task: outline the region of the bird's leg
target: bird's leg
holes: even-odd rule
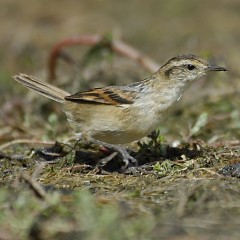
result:
[[[124,170],[131,166],[132,165],[136,167],[137,165],[138,167],[138,161],[127,152],[126,148],[123,148],[125,147],[119,145],[111,144],[97,140],[93,139],[91,139],[92,142],[114,150],[119,153],[122,157],[123,163],[124,161],[124,167],[123,165],[122,170]],[[103,166],[107,164],[110,161],[116,156],[116,154],[112,154],[108,157],[104,158],[99,161],[98,165],[102,165]]]

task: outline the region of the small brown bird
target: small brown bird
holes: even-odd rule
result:
[[[137,161],[127,153],[126,149],[116,144],[123,144],[138,140],[149,134],[160,125],[161,120],[166,114],[166,110],[179,100],[186,88],[196,79],[204,75],[209,71],[227,71],[226,68],[211,65],[202,59],[194,55],[181,55],[171,59],[156,72],[150,78],[124,86],[111,86],[100,88],[91,89],[87,91],[77,93],[72,95],[52,85],[42,82],[35,78],[26,74],[21,74],[14,76],[14,79],[22,84],[26,87],[35,91],[63,105],[63,110],[66,114],[69,122],[79,138],[81,137],[92,140],[105,146],[116,150],[122,155],[126,168],[130,161],[137,166]]]

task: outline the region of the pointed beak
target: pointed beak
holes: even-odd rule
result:
[[[228,69],[226,68],[221,67],[214,65],[208,65],[207,69],[210,71],[228,71]]]

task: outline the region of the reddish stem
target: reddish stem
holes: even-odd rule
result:
[[[48,65],[49,74],[48,77],[49,81],[53,81],[56,77],[56,70],[57,60],[60,56],[64,58],[67,62],[73,63],[74,61],[69,57],[65,55],[61,56],[62,50],[64,48],[68,46],[83,45],[88,45],[90,46],[95,45],[104,41],[106,42],[106,38],[102,37],[98,35],[83,35],[85,36],[75,37],[65,39],[56,45],[52,50],[49,58]],[[139,51],[127,44],[119,40],[112,40],[114,41],[109,41],[109,45],[112,49],[114,51],[136,62],[143,67],[149,71],[154,72],[161,66],[155,62]]]

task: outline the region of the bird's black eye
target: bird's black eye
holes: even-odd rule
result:
[[[187,69],[191,71],[192,70],[196,68],[194,65],[190,64],[188,64],[187,67]]]

